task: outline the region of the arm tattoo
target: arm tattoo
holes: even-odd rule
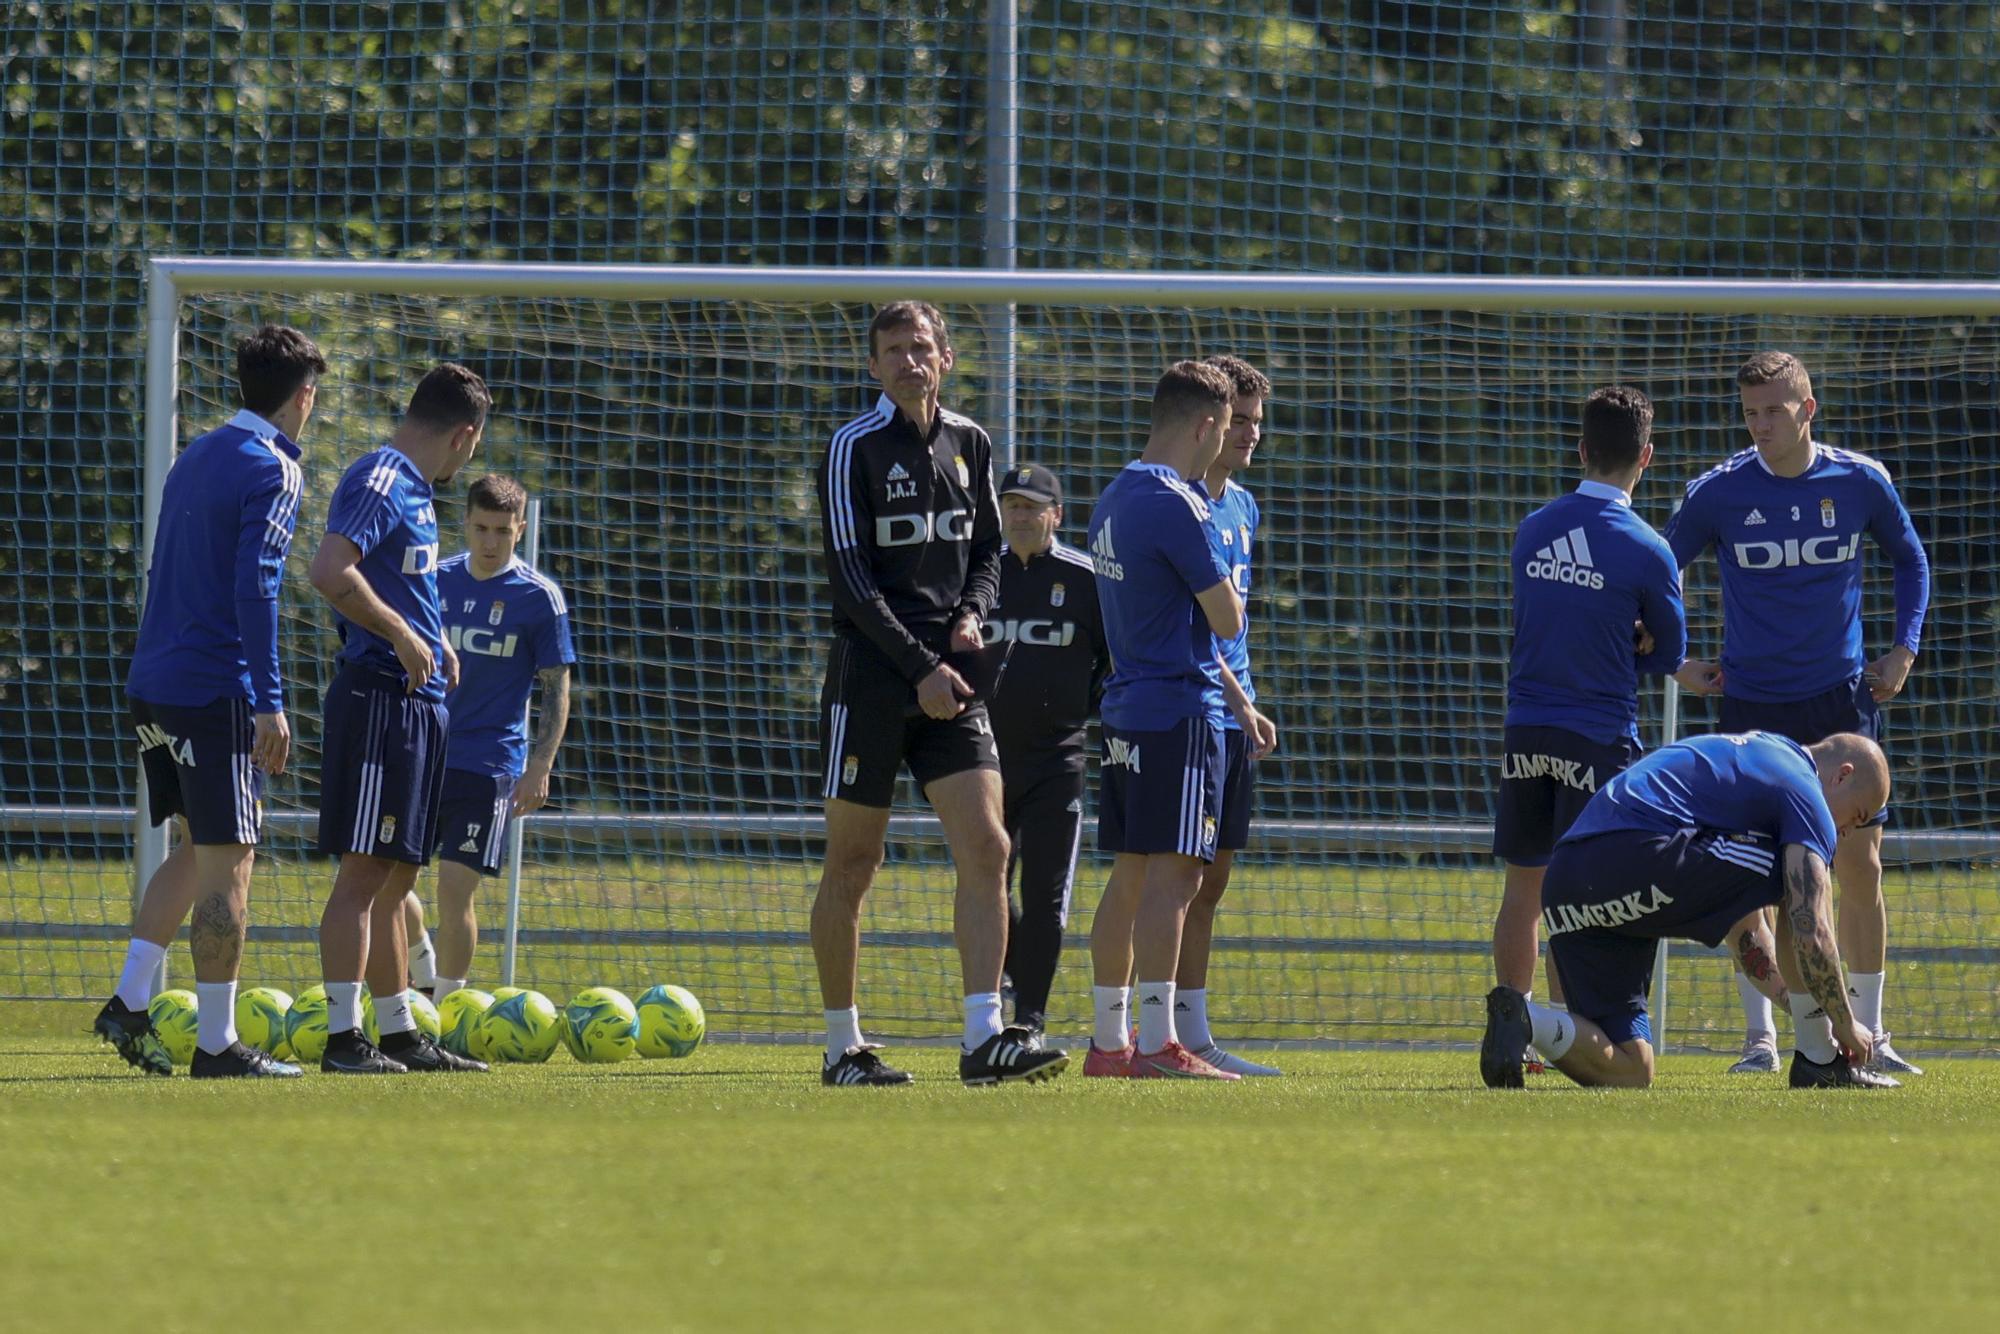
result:
[[[1825,865],[1816,855],[1795,844],[1785,847],[1785,911],[1791,924],[1798,964],[1806,989],[1836,1024],[1852,1022],[1837,947],[1828,922],[1827,904],[1830,896]]]
[[[552,769],[555,755],[561,744],[569,716],[568,669],[565,665],[541,670],[538,674],[541,690],[540,721],[532,757],[534,761]]]

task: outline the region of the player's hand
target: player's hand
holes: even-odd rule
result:
[[[1656,646],[1654,638],[1643,622],[1635,619],[1634,626],[1634,650],[1636,655],[1641,656],[1651,655]]]
[[[1682,688],[1696,695],[1719,695],[1723,689],[1723,674],[1718,664],[1689,658],[1673,676]]]
[[[419,690],[429,681],[436,671],[436,664],[428,645],[413,633],[406,629],[403,635],[398,637],[394,645],[396,656],[406,675],[408,683],[405,693],[414,693]]]
[[[281,775],[285,770],[288,758],[291,736],[287,718],[283,710],[270,713],[259,712],[254,715],[252,761],[261,770],[269,776]]]
[[[460,663],[459,656],[448,641],[443,641],[443,669],[447,694],[455,691],[460,683]]]
[[[967,613],[956,622],[951,632],[949,646],[953,652],[976,652],[984,647],[980,618],[976,614]]]
[[[1277,750],[1278,732],[1272,719],[1258,710],[1252,705],[1237,714],[1237,720],[1250,744],[1252,758],[1259,761]]]
[[[1871,1057],[1873,1039],[1870,1030],[1850,1017],[1844,1025],[1836,1022],[1833,1027],[1833,1036],[1836,1044],[1853,1066],[1864,1066]]]
[[[517,818],[541,808],[547,801],[550,778],[548,767],[531,761],[515,785],[511,801],[512,815]]]
[[[960,674],[947,664],[941,662],[917,685],[918,704],[926,715],[936,720],[949,720],[964,711],[964,701],[973,695],[973,690]]]
[[[1914,654],[1906,647],[1898,646],[1890,650],[1865,668],[1864,677],[1874,699],[1879,703],[1893,699],[1903,688],[1914,662]]]

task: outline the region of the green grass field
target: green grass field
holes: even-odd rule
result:
[[[1722,1057],[1667,1057],[1660,1086],[1645,1094],[1584,1092],[1550,1075],[1518,1095],[1482,1090],[1469,1053],[1282,1053],[1287,1079],[1217,1087],[1063,1079],[1035,1088],[960,1089],[945,1049],[904,1049],[922,1083],[899,1092],[820,1089],[812,1049],[711,1043],[690,1060],[584,1068],[565,1059],[456,1080],[336,1080],[226,1087],[140,1077],[78,1036],[21,1036],[74,1027],[88,1006],[11,1007],[0,1047],[0,1324],[11,1329],[645,1329],[682,1330],[1395,1329],[1991,1328],[2000,1275],[1982,1256],[2000,1215],[1990,1167],[2000,1153],[2000,1064],[1947,1060],[1894,1094],[1791,1094],[1778,1079],[1726,1077]]]

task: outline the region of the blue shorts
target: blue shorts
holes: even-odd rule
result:
[[[1247,734],[1239,728],[1223,728],[1225,752],[1221,812],[1217,841],[1219,850],[1239,851],[1246,848],[1254,793],[1256,763],[1252,756]]]
[[[1570,1011],[1599,1025],[1614,1043],[1651,1038],[1646,1006],[1659,939],[1692,939],[1713,947],[1720,944],[1731,927],[1752,912],[1779,902],[1782,892],[1777,850],[1769,839],[1684,828],[1672,833],[1623,829],[1557,845],[1542,886],[1542,929]]]
[[[1756,730],[1780,734],[1807,747],[1841,731],[1857,733],[1880,743],[1883,733],[1883,715],[1863,675],[1804,700],[1777,702],[1750,701],[1723,695],[1719,712],[1719,730],[1733,735]],[[1888,820],[1887,806],[1866,823],[1879,826]]]
[[[448,714],[443,704],[407,694],[401,676],[390,676],[364,666],[343,664],[329,686],[324,700],[323,754],[317,847],[325,855],[361,854],[425,866],[437,841],[436,824],[443,780]]]
[[[1503,756],[1496,787],[1493,853],[1512,865],[1527,867],[1546,866],[1559,839],[1568,831],[1597,790],[1641,757],[1638,743],[1629,737],[1603,744],[1562,728],[1547,726],[1506,726],[1503,735]]]
[[[1097,846],[1102,853],[1147,855],[1177,853],[1212,863],[1217,846],[1225,757],[1221,728],[1196,718],[1165,731],[1124,731],[1107,724],[1103,728],[1099,785]]]
[[[155,704],[131,698],[130,711],[140,744],[140,757],[147,784],[150,822],[157,827],[176,814],[185,818],[191,842],[203,845],[257,845],[260,836],[265,775],[252,763],[254,718],[250,701],[224,697],[204,705],[189,707]]]
[[[463,864],[486,876],[496,875],[504,865],[513,791],[517,779],[456,770],[445,769],[436,825],[437,837],[434,851],[440,860]]]

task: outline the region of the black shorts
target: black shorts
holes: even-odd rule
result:
[[[257,845],[260,837],[265,776],[253,763],[254,710],[248,700],[224,698],[193,707],[154,704],[134,698],[129,708],[140,744],[140,756],[149,795],[149,818],[156,827],[177,814],[185,818],[192,843],[204,845]]]
[[[1569,1010],[1599,1025],[1614,1042],[1651,1038],[1647,1002],[1660,938],[1692,939],[1714,947],[1742,917],[1780,900],[1778,850],[1770,839],[1683,828],[1672,833],[1620,829],[1557,846],[1542,886],[1542,928]]]
[[[504,867],[512,797],[516,779],[448,769],[444,773],[436,825],[437,835],[434,850],[439,860],[459,863],[487,876],[496,875]]]
[[[1224,746],[1221,727],[1193,718],[1164,731],[1124,731],[1105,723],[1102,732],[1103,753],[1099,778],[1097,846],[1102,853],[1147,855],[1177,853],[1212,863],[1216,851],[1223,784]]]
[[[1496,784],[1496,812],[1492,851],[1511,865],[1527,867],[1546,866],[1559,839],[1568,831],[1597,790],[1640,757],[1640,746],[1629,737],[1603,744],[1562,728],[1546,726],[1508,726],[1504,729],[1502,762]]]
[[[1719,712],[1719,730],[1733,735],[1758,730],[1785,736],[1808,747],[1836,733],[1853,732],[1881,742],[1884,718],[1863,675],[1849,681],[1805,700],[1776,702],[1751,701],[1723,695]],[[1882,809],[1866,824],[1879,826],[1888,820],[1888,808]]]
[[[1252,756],[1247,734],[1238,727],[1225,727],[1222,731],[1224,746],[1224,768],[1220,818],[1216,843],[1218,850],[1239,851],[1247,846],[1254,792],[1256,762]]]
[[[824,797],[882,809],[892,805],[896,780],[905,764],[920,787],[958,773],[976,769],[1001,769],[985,703],[974,702],[950,720],[932,719],[917,706],[915,688],[843,638],[835,637],[821,698],[821,753]]]
[[[448,715],[443,704],[407,694],[401,680],[363,667],[343,666],[328,687],[324,704],[324,749],[317,849],[325,855],[361,854],[425,866],[437,841],[437,819],[443,779]]]

